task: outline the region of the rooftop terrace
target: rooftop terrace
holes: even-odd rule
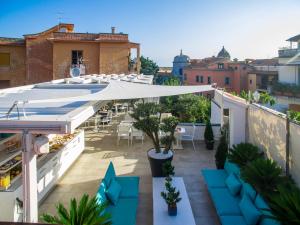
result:
[[[46,212],[55,214],[55,206],[59,201],[66,205],[69,204],[69,200],[74,197],[79,198],[85,193],[92,195],[96,194],[100,181],[104,176],[110,161],[112,161],[115,167],[117,175],[132,176],[130,175],[140,176],[139,195],[139,199],[137,215],[137,224],[149,225],[153,224],[152,187],[152,178],[149,163],[145,151],[153,146],[147,138],[143,145],[139,140],[134,141],[133,145],[128,147],[126,140],[122,140],[119,146],[117,145],[116,128],[118,121],[114,121],[113,125],[109,127],[103,132],[95,132],[92,130],[86,130],[85,137],[86,146],[83,153],[59,182],[53,191],[39,207],[39,211],[40,215]],[[193,150],[192,144],[188,142],[183,142],[184,150],[176,150],[173,161],[175,168],[175,176],[179,176],[183,177],[188,194],[196,224],[214,225],[218,225],[219,223],[215,210],[210,198],[202,176],[200,171],[204,168],[215,168],[214,157],[215,152],[206,150],[204,143],[196,142],[196,151]],[[122,119],[119,116],[118,120]]]

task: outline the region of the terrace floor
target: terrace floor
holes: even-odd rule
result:
[[[68,206],[70,199],[74,197],[79,198],[85,193],[91,195],[95,195],[101,180],[104,176],[110,160],[114,164],[117,175],[131,175],[140,176],[140,188],[139,203],[137,215],[137,225],[153,225],[152,194],[152,180],[150,168],[146,154],[146,151],[151,147],[151,143],[147,138],[143,145],[139,140],[134,141],[133,145],[128,147],[127,140],[121,140],[119,146],[117,146],[116,139],[116,120],[113,125],[107,128],[105,132],[101,132],[97,133],[91,130],[86,130],[85,137],[86,146],[84,151],[78,159],[67,172],[54,189],[43,202],[38,209],[40,215],[46,212],[55,214],[55,206],[59,201]],[[173,162],[175,169],[175,176],[179,176],[183,177],[191,204],[196,223],[200,225],[218,225],[219,223],[214,207],[211,201],[201,173],[201,168],[215,168],[214,159],[214,151],[207,151],[203,143],[196,143],[196,151],[194,151],[191,143],[183,143],[184,149],[175,151]]]

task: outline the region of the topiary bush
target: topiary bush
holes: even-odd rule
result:
[[[228,154],[228,148],[227,135],[225,130],[222,130],[222,136],[221,136],[219,144],[216,151],[215,158],[216,167],[219,169],[224,169],[224,165]]]
[[[214,140],[214,136],[211,124],[209,120],[206,123],[205,131],[204,133],[204,137],[206,145],[206,148],[210,150],[214,149],[213,148]]]
[[[269,197],[267,196],[271,195],[276,192],[279,185],[283,183],[285,179],[282,173],[282,170],[280,166],[278,166],[276,162],[269,159],[256,159],[256,160],[243,167],[241,171],[241,175],[242,179],[251,184],[256,190],[258,192],[264,196],[265,197]]]
[[[252,144],[248,143],[239,143],[241,144],[233,145],[233,146],[228,153],[228,160],[231,162],[235,163],[241,167],[241,168],[247,165],[248,163],[260,158],[263,158],[263,152],[256,146]]]

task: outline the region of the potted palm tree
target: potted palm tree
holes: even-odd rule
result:
[[[44,221],[51,224],[72,225],[108,225],[112,224],[111,220],[111,216],[105,211],[107,204],[98,204],[96,197],[89,198],[88,194],[84,194],[78,204],[75,198],[71,199],[69,209],[68,211],[60,202],[56,207],[57,213],[57,217],[49,214],[43,214],[41,218]]]
[[[133,125],[137,129],[141,130],[152,140],[153,146],[147,153],[150,164],[152,175],[154,177],[163,177],[163,164],[168,161],[171,161],[173,158],[172,144],[175,139],[174,137],[175,129],[179,122],[177,118],[172,116],[164,119],[160,121],[162,111],[160,105],[153,103],[141,103],[136,105],[131,116],[136,120]]]

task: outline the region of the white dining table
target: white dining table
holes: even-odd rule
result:
[[[196,225],[194,218],[192,210],[187,192],[185,186],[184,182],[182,177],[172,177],[172,184],[180,193],[181,201],[177,203],[177,216],[168,216],[168,207],[165,201],[161,196],[161,191],[166,191],[165,184],[165,178],[159,178],[155,177],[152,181],[153,187],[153,225]]]

